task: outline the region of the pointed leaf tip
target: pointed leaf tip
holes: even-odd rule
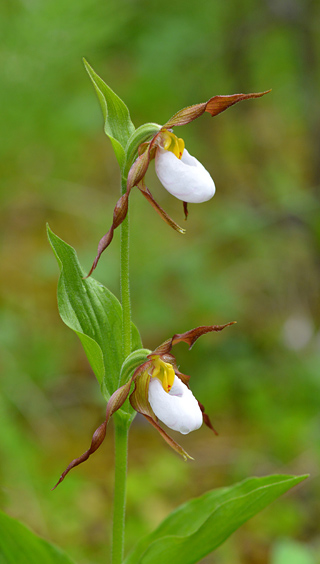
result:
[[[135,128],[131,120],[129,111],[126,105],[116,93],[106,84],[85,59],[83,59],[84,65],[95,88],[100,104],[104,118],[105,132],[110,139],[117,159],[121,168],[123,168],[125,161],[125,149],[130,138],[134,132]]]

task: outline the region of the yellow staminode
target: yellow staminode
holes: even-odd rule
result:
[[[167,393],[171,390],[175,377],[175,373],[172,365],[163,361],[158,357],[153,360],[154,370],[153,368],[152,377],[157,377],[161,381],[163,388]]]
[[[162,133],[162,137],[164,140],[163,148],[172,152],[179,159],[181,159],[185,146],[184,140],[181,138],[179,138],[170,131],[166,130]]]

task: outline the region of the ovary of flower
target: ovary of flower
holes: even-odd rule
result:
[[[202,427],[203,417],[198,402],[193,395],[190,389],[175,375],[172,387],[168,393],[164,389],[162,383],[157,377],[150,379],[148,394],[148,399],[154,413],[162,422],[170,428],[183,434],[187,434]]]

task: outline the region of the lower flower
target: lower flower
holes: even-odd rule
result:
[[[201,410],[197,401],[188,387],[176,375],[171,389],[168,393],[164,390],[161,382],[157,377],[150,379],[148,391],[148,399],[153,412],[159,420],[171,429],[179,432],[182,434],[187,434],[200,428],[203,422],[203,418]]]
[[[90,448],[81,456],[73,460],[62,474],[54,489],[65,477],[71,469],[88,459],[90,455],[98,449],[105,437],[107,425],[111,416],[121,407],[128,397],[133,408],[143,416],[154,426],[169,445],[186,459],[191,458],[185,450],[159,425],[158,419],[171,429],[183,434],[187,434],[200,428],[203,422],[216,433],[203,406],[193,395],[188,384],[190,377],[180,372],[177,366],[175,358],[171,353],[172,346],[180,342],[188,343],[190,349],[201,335],[211,332],[218,332],[236,322],[231,322],[224,325],[201,326],[182,334],[177,334],[158,347],[146,357],[146,361],[137,367],[128,381],[111,395],[107,405],[105,421],[98,427],[93,436]],[[134,389],[130,395],[130,390],[134,382]]]

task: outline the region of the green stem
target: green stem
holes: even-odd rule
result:
[[[130,293],[129,270],[129,211],[127,216],[121,225],[120,260],[120,272],[121,294],[121,299],[123,311],[123,333],[122,337],[123,361],[131,352],[131,310]],[[123,195],[126,190],[126,178],[123,178],[121,182],[121,189]]]
[[[122,419],[120,415],[114,414],[115,434],[115,471],[114,494],[113,531],[112,556],[112,564],[122,564],[124,551],[125,514],[126,504],[127,451],[128,451],[128,435],[129,427],[126,421]],[[120,260],[120,270],[121,298],[123,315],[122,342],[122,350],[123,362],[131,352],[131,309],[130,292],[129,269],[129,214],[121,225]],[[126,180],[124,177],[121,182],[121,189],[122,195],[126,190]]]
[[[124,421],[120,421],[122,420],[114,415],[115,429],[115,475],[114,498],[113,531],[112,558],[112,564],[122,564],[123,560],[124,550],[125,514],[126,496],[127,455],[128,449],[128,427]]]

